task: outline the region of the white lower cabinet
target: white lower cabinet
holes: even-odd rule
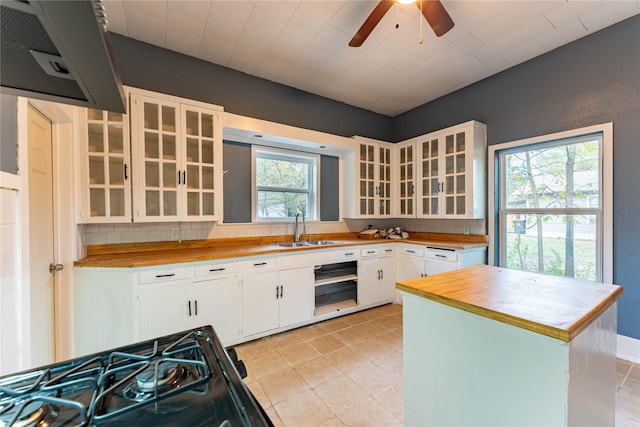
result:
[[[278,271],[270,271],[250,274],[243,276],[243,306],[244,310],[243,335],[250,336],[271,330],[309,321],[313,318],[314,302],[314,280],[312,267],[304,267]]]
[[[141,285],[138,290],[140,325],[140,339],[148,339],[172,333],[205,325],[212,325],[223,343],[227,343],[240,337],[240,325],[242,320],[241,289],[238,277],[207,279],[195,282],[172,282]]]
[[[486,262],[486,248],[459,250],[446,250],[404,243],[386,243],[370,246],[359,246],[320,250],[280,256],[251,257],[140,268],[74,268],[74,354],[79,356],[205,325],[212,325],[224,344],[229,345],[314,322],[317,295],[314,266],[328,264],[358,261],[358,269],[349,280],[358,285],[352,290],[354,303],[344,314],[396,300],[395,282]],[[337,310],[328,316],[339,315]]]
[[[392,302],[395,298],[396,266],[395,248],[386,245],[379,248],[367,248],[361,250],[361,259],[358,270],[358,304],[363,307],[386,302]]]

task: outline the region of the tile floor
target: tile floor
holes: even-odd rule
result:
[[[236,346],[239,357],[245,361],[249,373],[245,380],[276,426],[403,426],[402,383],[402,310],[400,305],[391,304],[315,324]],[[617,366],[616,427],[640,426],[640,365],[618,359]]]

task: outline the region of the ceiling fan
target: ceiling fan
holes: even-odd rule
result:
[[[418,0],[414,2],[421,11],[423,15],[438,37],[442,36],[450,30],[455,24],[445,9],[440,0]],[[395,0],[381,0],[363,24],[349,43],[350,47],[357,47],[361,46],[376,26],[388,11],[396,2]],[[404,1],[398,0],[402,3],[407,3],[412,1]]]

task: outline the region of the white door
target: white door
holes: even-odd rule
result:
[[[142,286],[139,291],[140,311],[140,335],[142,340],[154,338],[182,331],[190,328],[195,308],[190,298],[190,284],[172,282],[171,283],[151,284]]]
[[[193,283],[192,296],[194,303],[195,312],[194,327],[199,327],[205,325],[212,325],[217,335],[224,345],[240,337],[240,331],[242,323],[242,294],[238,277],[210,279],[206,281]]]
[[[280,271],[279,276],[280,284],[281,288],[280,293],[280,301],[279,326],[283,327],[309,320],[313,317],[315,295],[313,270],[310,266],[301,268]]]
[[[54,260],[52,165],[52,124],[48,119],[33,107],[29,105],[28,114],[28,171],[29,193],[29,231],[30,301],[32,366],[39,366],[54,362],[55,352],[54,325],[54,274],[50,273],[49,266]]]
[[[277,328],[279,324],[279,303],[278,305],[279,294],[278,271],[267,272],[249,275],[243,277],[243,301],[244,335],[247,336]]]

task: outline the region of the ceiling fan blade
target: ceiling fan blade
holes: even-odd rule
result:
[[[422,0],[422,13],[438,37],[442,36],[454,27],[454,22],[440,1],[441,0]],[[416,1],[416,6],[420,9],[420,0]]]
[[[395,2],[394,0],[381,0],[357,32],[349,43],[349,47],[357,47],[361,46],[376,26]]]

